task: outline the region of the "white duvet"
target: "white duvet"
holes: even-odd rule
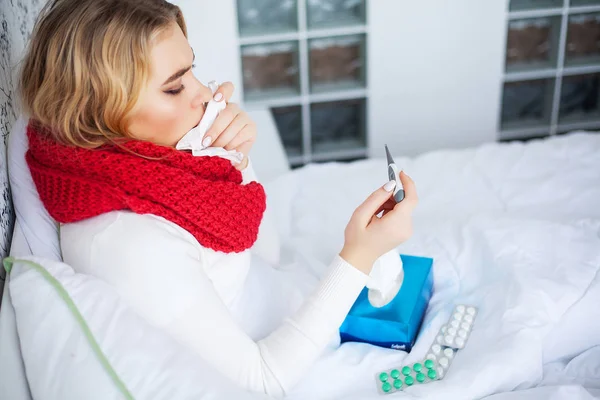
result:
[[[296,399],[378,399],[372,377],[378,371],[422,358],[439,326],[446,321],[453,305],[459,302],[475,304],[482,309],[467,348],[459,352],[445,380],[407,390],[391,397],[454,398],[474,399],[501,392],[526,389],[539,385],[554,386],[510,394],[516,398],[550,398],[548,390],[556,398],[573,399],[600,394],[600,184],[600,135],[578,134],[530,143],[493,144],[470,150],[433,152],[414,159],[395,158],[397,163],[416,181],[420,200],[415,216],[415,236],[400,248],[402,253],[433,257],[435,289],[417,345],[410,354],[358,344],[346,344],[323,358],[291,396]],[[325,263],[341,245],[343,228],[355,206],[386,179],[385,163],[383,159],[353,163],[310,166],[269,185],[270,200],[276,207],[284,240]]]
[[[433,152],[414,159],[395,158],[398,164],[416,181],[421,201],[415,215],[415,236],[400,248],[401,253],[434,257],[434,293],[417,343],[410,354],[354,343],[330,349],[292,392],[290,399],[379,399],[373,377],[376,372],[422,358],[439,326],[445,322],[453,305],[459,302],[477,305],[481,310],[467,347],[460,351],[443,381],[415,387],[385,398],[475,399],[488,396],[492,399],[587,399],[600,394],[600,135],[578,134],[522,144],[493,144],[470,150]],[[298,304],[299,297],[285,297],[291,281],[303,290],[310,288],[342,244],[343,229],[353,209],[387,178],[384,158],[347,164],[313,165],[293,172],[267,185],[270,206],[275,211],[284,246],[282,270],[272,270],[257,260],[247,282],[245,307],[233,311],[253,337],[260,337]],[[243,397],[200,360],[130,314],[110,294],[105,302],[97,295],[108,288],[85,277],[73,275],[66,265],[48,262],[46,267],[72,289],[85,317],[89,321],[103,351],[137,399],[195,398],[227,399]],[[121,398],[114,386],[99,367],[93,353],[87,349],[78,328],[60,306],[60,299],[49,296],[49,287],[35,271],[20,267],[10,283],[20,337],[29,382],[35,398],[74,399],[97,384],[96,398]],[[43,318],[44,333],[39,332],[40,320],[49,309],[61,318]],[[60,385],[62,371],[78,372]],[[275,286],[270,299],[264,297],[265,285]],[[43,338],[62,337],[61,348]],[[77,363],[65,355],[60,349],[75,351]],[[31,292],[32,285],[40,285],[40,291]],[[40,368],[39,356],[48,361]]]

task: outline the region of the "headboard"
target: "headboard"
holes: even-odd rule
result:
[[[0,9],[0,134],[1,138],[0,143],[0,258],[8,255],[14,220],[14,212],[11,201],[11,196],[8,181],[6,155],[6,146],[8,135],[17,117],[16,93],[15,88],[17,70],[26,44],[39,11],[44,4],[44,0],[2,0],[3,5]]]

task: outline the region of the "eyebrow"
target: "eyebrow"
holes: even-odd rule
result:
[[[191,68],[192,67],[187,67],[179,70],[168,78],[162,85],[163,86],[164,86],[176,80],[186,74]],[[193,57],[193,61],[195,61],[195,54],[192,48]]]

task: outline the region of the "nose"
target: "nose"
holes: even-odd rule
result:
[[[192,84],[193,88],[191,88],[194,94],[192,100],[192,107],[195,108],[201,107],[205,103],[209,101],[212,97],[212,93],[210,89],[204,85],[194,77]]]

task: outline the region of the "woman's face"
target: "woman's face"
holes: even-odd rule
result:
[[[142,90],[137,104],[130,116],[128,132],[137,139],[149,141],[156,144],[174,147],[179,140],[190,130],[198,124],[204,112],[204,103],[208,102],[212,96],[211,90],[198,81],[191,71],[194,60],[193,52],[186,38],[178,25],[174,23],[159,36],[151,51],[150,75],[147,84]]]

